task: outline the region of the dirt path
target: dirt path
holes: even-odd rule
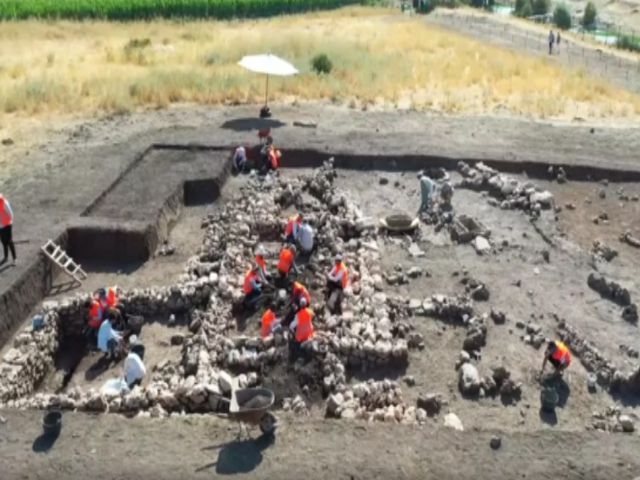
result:
[[[636,93],[640,93],[640,59],[627,59],[624,54],[612,54],[606,49],[564,37],[559,48],[552,56],[548,54],[547,32],[541,31],[537,25],[527,28],[507,19],[494,15],[471,13],[464,11],[437,10],[433,13],[425,17],[427,22],[457,31],[466,35],[520,52],[541,56],[574,68],[583,69],[590,74],[604,79]]]
[[[309,479],[422,479],[426,478],[487,479],[633,479],[640,470],[640,438],[621,435],[607,436],[595,433],[550,431],[502,436],[502,448],[494,452],[488,446],[492,433],[485,431],[455,432],[435,426],[413,427],[384,424],[355,424],[345,421],[313,421],[283,417],[275,440],[260,438],[236,442],[237,426],[211,417],[192,416],[155,420],[135,419],[129,420],[113,415],[94,416],[66,414],[62,434],[48,452],[35,452],[47,448],[47,442],[37,439],[41,432],[39,412],[1,412],[8,422],[0,425],[0,468],[3,480],[26,479],[164,479],[215,478],[234,474],[234,478]]]

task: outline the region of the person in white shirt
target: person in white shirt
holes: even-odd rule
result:
[[[141,344],[136,344],[132,346],[130,351],[124,362],[124,375],[126,383],[131,390],[135,385],[140,385],[147,372],[143,360],[145,347]]]
[[[298,230],[298,234],[297,238],[298,244],[303,254],[307,255],[311,253],[314,247],[314,231],[312,227],[305,221]]]

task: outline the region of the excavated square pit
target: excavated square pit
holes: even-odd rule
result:
[[[622,369],[632,368],[636,363],[631,355],[621,353],[620,343],[632,350],[640,349],[633,325],[623,322],[618,308],[598,296],[586,286],[586,278],[592,267],[592,241],[596,238],[617,249],[624,262],[597,262],[600,270],[626,284],[635,298],[640,294],[633,274],[640,266],[632,248],[618,240],[620,230],[638,231],[639,203],[624,199],[640,193],[637,184],[611,184],[607,187],[586,182],[571,181],[566,185],[538,178],[533,183],[552,192],[559,211],[547,210],[536,220],[519,208],[501,208],[500,201],[482,190],[458,188],[454,196],[454,207],[457,213],[479,220],[491,233],[492,251],[478,255],[471,244],[457,244],[445,233],[423,224],[415,237],[377,237],[375,245],[380,252],[381,273],[373,291],[404,297],[412,314],[411,324],[424,339],[424,348],[410,350],[407,364],[400,368],[372,363],[351,365],[347,361],[346,384],[348,388],[368,379],[402,379],[405,405],[417,405],[419,394],[430,392],[442,396],[468,427],[523,429],[539,429],[541,424],[536,406],[539,402],[535,372],[539,370],[542,352],[531,343],[536,331],[553,338],[560,334],[560,319],[566,320]],[[468,286],[475,281],[484,282],[490,292],[489,300],[474,300],[474,314],[504,312],[507,320],[502,324],[487,315],[486,343],[473,361],[484,375],[497,366],[506,365],[514,379],[525,384],[519,405],[533,405],[531,409],[521,407],[523,414],[513,415],[510,407],[503,408],[500,399],[489,396],[464,397],[456,394],[458,376],[455,367],[463,345],[469,337],[469,327],[460,322],[444,321],[426,307],[424,300],[435,294],[454,296],[469,293]],[[339,170],[335,184],[346,197],[360,208],[364,217],[372,223],[390,211],[416,212],[419,202],[419,188],[414,171],[367,170]],[[582,388],[591,374],[578,358],[572,365],[571,391],[564,408],[558,411],[558,421],[569,428],[583,428],[594,410],[604,410],[613,398],[603,389],[592,395]],[[262,383],[277,392],[281,406],[283,397],[302,395],[310,406],[319,405],[318,390],[309,392],[299,385],[304,375],[310,384],[321,381],[316,372],[294,372],[281,361],[269,367]],[[185,354],[180,347],[163,345],[171,328],[157,323],[159,346],[154,357],[162,364],[162,351],[171,352],[168,357],[177,359]],[[242,333],[249,345],[257,333],[259,314],[248,319],[242,332],[235,326],[228,335],[236,343]],[[275,256],[277,252],[278,227],[266,225],[256,239],[265,243]],[[201,204],[200,186],[184,184],[184,203]],[[235,193],[248,180],[241,176],[231,180],[227,186]],[[250,261],[247,251],[239,248],[233,255],[245,260],[243,270]],[[252,372],[256,369],[227,366],[232,374]],[[593,223],[593,217],[607,211],[608,223]],[[311,172],[305,168],[282,172],[287,177]],[[302,206],[314,212],[314,199],[305,197]],[[282,220],[295,209],[283,208],[278,214]],[[178,329],[185,333],[189,322],[181,319]],[[448,172],[456,183],[462,179],[456,173]],[[313,298],[322,296],[319,288],[312,291]],[[605,339],[600,333],[604,325],[609,333]],[[77,375],[86,372],[81,360]],[[237,225],[230,223],[221,228],[233,230]],[[513,176],[523,183],[531,180],[521,176]],[[348,242],[360,242],[356,236],[346,238]],[[358,257],[354,255],[349,260],[355,265]],[[632,412],[635,406],[624,406]]]

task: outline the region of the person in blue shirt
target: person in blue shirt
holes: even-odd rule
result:
[[[98,332],[98,340],[97,345],[99,350],[107,354],[108,359],[115,359],[116,355],[116,350],[119,344],[122,340],[122,334],[113,328],[111,319],[108,318],[102,322]]]

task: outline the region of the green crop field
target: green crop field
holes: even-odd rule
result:
[[[0,0],[0,20],[22,20],[32,18],[86,19],[129,20],[148,19],[160,17],[167,18],[210,18],[221,19],[267,17],[281,14],[298,13],[315,10],[331,9],[354,4],[371,3],[370,1],[350,0]]]

